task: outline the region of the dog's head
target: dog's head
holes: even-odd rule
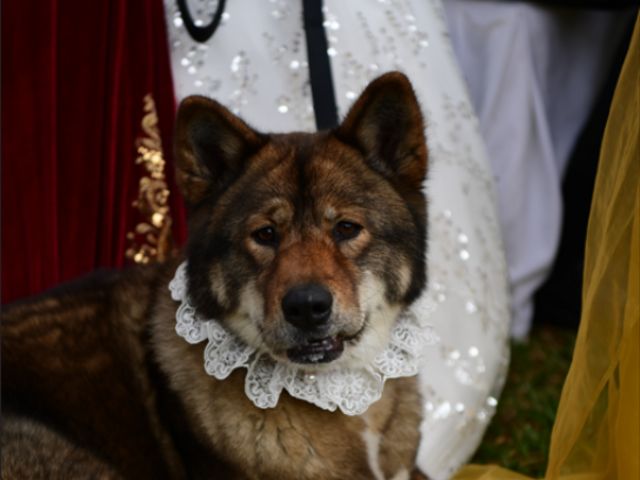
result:
[[[189,294],[197,310],[204,316],[216,318],[245,341],[278,359],[303,364],[362,365],[371,361],[386,345],[397,314],[417,297],[425,284],[425,251],[426,207],[422,186],[428,164],[421,112],[411,85],[401,73],[389,73],[370,83],[338,128],[330,132],[266,135],[257,132],[214,100],[189,96],[180,106],[177,119],[176,142],[177,181],[189,205],[189,240],[187,248]]]

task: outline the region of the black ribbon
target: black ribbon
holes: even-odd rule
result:
[[[338,116],[330,62],[328,54],[328,46],[323,24],[324,20],[322,10],[323,0],[303,0],[303,15],[308,57],[310,79],[316,126],[318,130],[332,129],[338,125]]]
[[[190,36],[196,41],[202,43],[206,42],[215,32],[219,26],[225,5],[225,0],[219,0],[217,8],[211,22],[207,25],[202,27],[196,26],[186,3],[188,0],[177,0],[177,5],[181,15],[184,24]]]

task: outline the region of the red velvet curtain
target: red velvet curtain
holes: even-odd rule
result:
[[[100,267],[116,267],[125,264],[126,236],[139,219],[131,204],[137,195],[139,178],[144,174],[144,168],[136,164],[136,138],[140,135],[144,95],[151,93],[156,102],[170,185],[174,235],[178,243],[185,237],[184,211],[174,187],[170,154],[175,106],[164,20],[162,0],[20,0],[2,2],[2,299],[3,303],[44,289]]]

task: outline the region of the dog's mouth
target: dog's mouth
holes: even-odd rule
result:
[[[287,356],[290,361],[297,363],[309,364],[326,363],[333,361],[340,357],[344,349],[344,342],[342,338],[337,336],[314,340],[309,340],[306,344],[294,347],[287,350]]]
[[[364,329],[364,325],[360,330],[350,337],[339,335],[317,339],[308,340],[305,344],[291,348],[286,351],[288,359],[294,363],[309,364],[329,363],[339,358],[343,354],[345,342],[350,342],[356,340],[361,334]]]

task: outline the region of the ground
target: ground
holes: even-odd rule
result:
[[[534,328],[527,343],[513,343],[512,348],[512,358],[509,372],[496,414],[487,431],[480,448],[471,463],[496,464],[533,477],[540,477],[544,475],[547,462],[550,436],[563,383],[571,361],[576,334],[574,330],[544,325]]]

